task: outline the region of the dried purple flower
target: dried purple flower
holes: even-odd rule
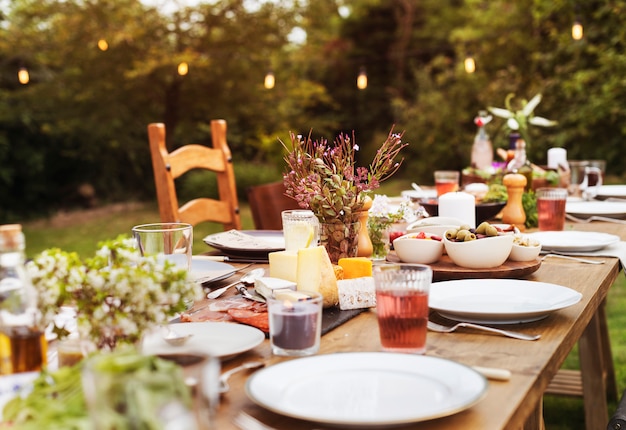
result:
[[[397,171],[403,160],[396,161],[400,151],[409,144],[401,142],[404,133],[393,133],[393,126],[385,141],[378,150],[369,168],[355,166],[355,154],[360,148],[355,142],[354,131],[352,137],[341,133],[330,146],[325,138],[318,141],[312,141],[310,133],[306,140],[302,136],[290,133],[291,148],[281,142],[287,151],[285,158],[288,170],[283,176],[287,195],[297,201],[300,206],[312,210],[321,222],[339,219],[348,222],[356,221],[358,211],[362,208],[365,194],[378,188],[381,182],[390,177]]]

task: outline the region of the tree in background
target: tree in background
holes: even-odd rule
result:
[[[354,130],[366,160],[384,138],[392,122],[405,133],[407,159],[399,175],[429,184],[434,167],[460,169],[468,165],[475,128],[472,119],[481,108],[502,105],[507,94],[514,93],[517,99],[529,99],[540,91],[544,98],[536,113],[560,122],[556,128],[535,130],[529,158],[541,165],[550,146],[564,146],[571,158],[606,158],[608,174],[623,175],[622,160],[625,86],[621,78],[625,68],[624,0],[578,2],[554,0],[327,0],[260,3],[251,10],[243,0],[208,1],[167,15],[136,0],[13,0],[0,17],[0,219],[9,220],[72,204],[83,184],[89,184],[103,200],[155,197],[145,128],[149,122],[166,122],[170,147],[192,142],[210,144],[210,119],[227,118],[229,143],[242,171],[237,183],[259,182],[259,171],[272,170],[275,179],[282,169],[282,154],[278,138],[286,139],[289,131],[328,137]],[[498,118],[488,125],[495,147],[506,147],[506,132]],[[569,28],[578,15],[585,26],[585,39],[573,42]],[[365,90],[356,89],[356,76],[364,66],[370,82]],[[31,80],[27,86],[16,83],[16,70],[27,67]],[[462,65],[467,55],[476,59],[477,71],[468,75]],[[271,69],[276,77],[274,89],[263,88],[263,76]],[[304,30],[307,38],[296,43],[288,38],[295,27]],[[176,69],[185,62],[189,72],[181,76]],[[106,49],[97,46],[100,40],[106,41]]]

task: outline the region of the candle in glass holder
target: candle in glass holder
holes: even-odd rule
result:
[[[269,323],[270,327],[270,340],[274,355],[291,356],[302,356],[314,354],[319,350],[321,331],[321,318],[323,298],[321,294],[316,292],[288,291],[277,293],[275,298],[268,298]]]

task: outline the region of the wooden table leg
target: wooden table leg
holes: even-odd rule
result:
[[[605,430],[608,418],[608,411],[606,395],[607,391],[606,384],[605,362],[602,346],[601,323],[600,312],[596,312],[579,341],[579,351],[582,381],[583,383],[583,396],[585,416],[586,430]]]
[[[543,397],[538,402],[535,408],[531,414],[528,418],[522,430],[545,430],[545,427],[543,417]]]
[[[618,392],[612,353],[608,328],[606,312],[606,298],[598,309],[597,314],[599,319],[600,329],[600,341],[602,346],[601,349],[604,366],[607,402],[617,402],[618,398]]]

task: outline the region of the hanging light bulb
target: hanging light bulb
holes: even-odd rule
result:
[[[575,40],[581,40],[583,37],[583,28],[582,24],[579,20],[577,18],[572,26],[572,38]]]
[[[25,67],[21,67],[18,71],[18,80],[22,85],[28,84],[30,79],[28,70]]]
[[[358,89],[362,90],[367,88],[368,83],[368,79],[365,67],[361,67],[357,79],[357,85]]]
[[[270,89],[274,88],[275,84],[275,77],[273,71],[269,70],[267,73],[264,80],[264,85],[266,89]]]
[[[465,71],[469,74],[471,74],[475,72],[476,66],[474,58],[470,55],[467,55],[464,61],[464,63]]]
[[[188,63],[184,62],[181,62],[178,66],[178,73],[180,76],[184,76],[188,74],[189,68]]]
[[[104,39],[99,39],[97,43],[98,48],[102,51],[107,51],[109,46],[106,40]]]

